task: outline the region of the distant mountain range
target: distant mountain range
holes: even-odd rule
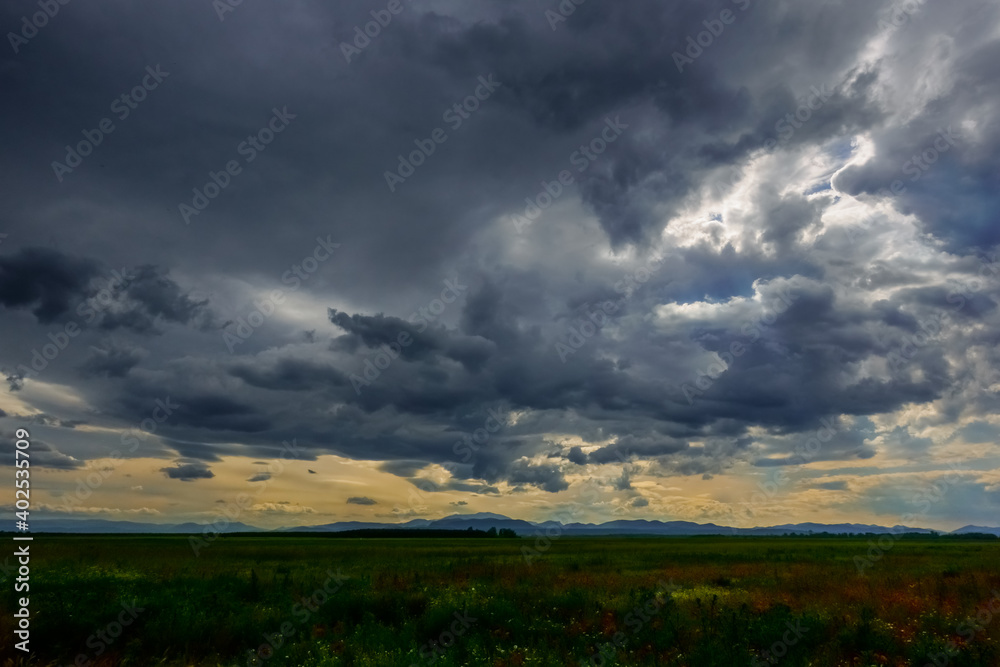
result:
[[[271,531],[236,522],[221,528],[220,532],[339,532],[351,530],[390,529],[484,530],[508,528],[523,536],[542,534],[606,536],[627,535],[695,536],[700,535],[777,535],[823,533],[835,534],[909,532],[932,534],[955,534],[986,533],[1000,537],[1000,527],[966,526],[950,532],[903,526],[888,527],[868,524],[837,524],[803,523],[750,528],[733,528],[710,523],[702,524],[684,521],[634,520],[615,520],[599,524],[583,523],[562,524],[556,521],[534,522],[519,520],[492,513],[455,514],[436,520],[417,519],[402,523],[386,523],[350,521],[308,526],[299,526]],[[200,534],[206,525],[194,523],[159,524],[89,519],[36,519],[31,522],[31,531],[39,533],[144,533]]]
[[[178,524],[161,524],[91,519],[31,519],[30,524],[30,533],[77,533],[81,534],[104,533],[155,533],[200,534],[206,525],[191,522]],[[263,529],[237,522],[231,524],[219,532],[267,532]]]
[[[949,533],[952,534],[987,533],[1000,536],[1000,529],[996,528],[987,527],[971,525],[968,525]]]

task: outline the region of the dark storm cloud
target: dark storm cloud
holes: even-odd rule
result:
[[[360,396],[344,382],[329,382],[323,392],[346,404],[364,408],[360,413],[344,408],[335,419],[312,416],[311,401],[296,403],[297,425],[281,427],[280,406],[267,407],[250,393],[237,391],[224,397],[189,393],[195,377],[187,376],[151,387],[133,386],[132,397],[155,396],[154,390],[175,386],[174,400],[193,410],[181,409],[167,428],[181,441],[198,438],[215,440],[225,432],[239,431],[252,442],[273,440],[283,427],[297,434],[307,451],[314,454],[335,442],[338,451],[353,456],[386,457],[385,471],[406,477],[430,462],[454,463],[457,436],[419,437],[389,434],[410,417],[426,423],[455,421],[461,405],[472,409],[505,396],[515,406],[544,410],[572,405],[585,417],[617,415],[621,426],[607,425],[618,441],[591,454],[569,453],[574,462],[616,463],[630,456],[652,458],[681,454],[687,447],[684,435],[729,434],[736,437],[752,422],[786,430],[805,429],[825,414],[832,400],[843,412],[867,414],[899,406],[914,394],[886,389],[886,385],[842,384],[833,381],[844,360],[886,351],[873,334],[861,334],[864,323],[878,320],[878,313],[837,309],[832,293],[808,282],[791,286],[791,305],[731,371],[719,378],[694,407],[687,408],[678,400],[668,408],[652,405],[647,396],[663,389],[648,389],[624,372],[611,369],[587,355],[571,364],[562,364],[552,350],[539,347],[530,335],[522,344],[515,317],[474,323],[481,337],[495,336],[510,351],[476,375],[457,365],[442,371],[443,345],[415,360],[400,359],[371,387],[364,388]],[[558,491],[565,483],[557,466],[531,466],[517,459],[533,450],[530,441],[501,439],[473,453],[471,470],[454,469],[453,474],[495,482],[501,479]],[[683,475],[720,470],[717,458],[696,453],[675,469]],[[824,453],[828,458],[869,456],[856,440],[841,446],[838,440]],[[646,420],[673,420],[688,427],[678,426],[672,435],[641,432]],[[801,385],[826,383],[823,403],[808,404]],[[706,349],[724,349],[730,338],[740,335],[738,321],[731,328]],[[808,369],[799,369],[787,352],[797,350],[815,360]],[[236,375],[251,379],[257,371],[243,361]],[[375,412],[383,428],[367,426],[365,414]],[[296,360],[297,374],[311,374],[309,361]],[[206,383],[215,384],[216,370],[200,369]],[[505,436],[515,436],[528,426],[505,431]],[[614,381],[615,390],[601,388],[604,381]],[[557,420],[552,425],[567,428],[568,422]],[[360,438],[356,428],[363,428],[370,433]],[[505,312],[499,299],[495,312]],[[281,389],[273,383],[265,383],[266,388]],[[199,457],[191,448],[184,455]],[[586,433],[579,425],[568,428]]]
[[[224,259],[207,252],[214,242],[192,250],[205,259],[247,269],[259,255],[248,248],[264,221],[276,213],[275,206],[248,189],[279,165],[264,160],[276,154],[302,188],[328,178],[338,185],[334,193],[350,211],[365,191],[384,186],[379,176],[422,131],[441,123],[440,113],[481,74],[493,71],[504,84],[496,94],[496,108],[478,113],[506,116],[510,131],[490,118],[473,117],[415,178],[428,195],[449,187],[446,166],[462,172],[485,152],[510,183],[496,192],[507,207],[520,204],[548,171],[524,170],[525,163],[566,167],[569,155],[603,127],[606,114],[655,103],[655,112],[672,127],[656,144],[623,137],[613,154],[585,174],[582,187],[615,244],[643,239],[657,225],[649,207],[655,200],[684,200],[705,164],[696,158],[701,142],[716,141],[716,133],[743,116],[748,129],[774,120],[770,103],[761,105],[736,80],[727,80],[718,67],[743,49],[770,55],[776,42],[791,48],[820,38],[826,46],[824,67],[842,64],[875,27],[869,12],[798,7],[781,23],[756,6],[688,72],[678,72],[672,55],[710,14],[733,4],[719,1],[705,5],[667,5],[644,1],[625,8],[597,2],[577,13],[567,29],[551,32],[538,6],[512,2],[488,20],[459,21],[442,15],[403,16],[373,44],[363,58],[347,67],[325,30],[350,23],[351,11],[309,6],[311,26],[286,26],[301,43],[314,43],[318,50],[283,51],[281,58],[261,61],[253,94],[240,85],[242,69],[232,67],[225,48],[241,41],[233,23],[220,26],[195,3],[179,3],[133,26],[135,39],[147,38],[174,68],[162,91],[121,124],[120,132],[137,133],[165,117],[172,136],[199,148],[196,158],[173,147],[149,146],[147,153],[176,193],[190,193],[189,175],[218,169],[246,133],[254,131],[253,104],[241,104],[237,114],[225,106],[225,94],[234,93],[268,111],[275,97],[300,100],[309,107],[328,106],[336,111],[331,119],[300,114],[296,135],[286,133],[252,164],[255,172],[235,181],[205,215],[221,216],[228,224],[197,230],[232,249]],[[394,216],[410,210],[401,198],[377,203],[354,224],[394,228],[393,262],[384,263],[383,278],[400,275],[422,265],[421,273],[435,270],[415,257],[441,258],[460,244],[462,209],[482,206],[482,197],[450,193],[451,212],[411,188],[423,206],[412,226],[394,226]],[[99,148],[104,161],[124,173],[133,162],[115,133]],[[330,140],[330,151],[352,154],[352,168],[324,161],[321,171],[311,167],[321,159],[314,148],[316,136]],[[231,129],[205,140],[191,122],[225,113],[231,118]],[[169,113],[211,85],[208,103],[190,120]],[[275,27],[283,9],[261,8],[240,18],[248,24]],[[128,66],[119,59],[99,58],[121,88],[129,85]],[[836,41],[810,34],[818,18],[843,30]],[[118,89],[105,85],[106,95],[92,95],[90,107],[99,115]],[[182,25],[191,32],[182,49],[170,40],[171,28]],[[356,100],[350,115],[337,111],[340,98]],[[78,121],[65,119],[67,136],[79,135]],[[391,114],[397,100],[406,100],[407,114]],[[290,238],[274,244],[301,254]],[[111,27],[87,21],[87,27],[99,34]],[[218,71],[237,71],[232,81],[217,78]],[[234,205],[257,214],[238,219]],[[184,241],[179,236],[163,240],[171,248]],[[146,182],[141,191],[164,196]],[[510,150],[495,151],[497,143],[511,142]],[[245,234],[233,235],[222,227],[242,228]],[[191,63],[218,62],[206,70]],[[376,120],[381,138],[372,146]],[[316,203],[316,193],[309,193],[303,203]],[[328,77],[330,88],[314,85]],[[368,290],[364,281],[350,290]],[[100,178],[90,170],[80,178]],[[791,21],[802,33],[789,32]],[[351,275],[346,261],[341,275]]]
[[[0,257],[0,303],[8,309],[21,308],[30,308],[40,323],[49,323],[66,315],[70,309],[88,293],[93,279],[99,274],[99,265],[93,260],[71,257],[47,248],[26,247],[9,256]]]
[[[161,470],[168,478],[183,481],[192,481],[200,479],[209,479],[216,476],[206,465],[196,462],[178,462],[172,467],[161,468]]]
[[[401,354],[406,358],[418,358],[428,355],[441,348],[440,340],[429,333],[418,332],[417,326],[395,317],[387,317],[382,314],[367,316],[356,314],[350,315],[330,308],[328,314],[331,322],[348,333],[344,340],[335,339],[336,344],[345,346],[354,351],[359,343],[371,349],[390,344],[399,345],[400,333],[413,339],[410,343],[401,347]]]
[[[350,315],[330,309],[329,314],[331,322],[349,333],[334,339],[332,349],[356,352],[361,344],[369,350],[376,350],[385,346],[396,349],[395,355],[399,355],[405,360],[449,360],[457,362],[467,371],[474,374],[481,370],[495,352],[497,343],[483,336],[466,336],[458,335],[440,328],[424,330],[422,326],[382,315],[368,316],[356,314]]]
[[[497,487],[486,484],[473,484],[455,481],[451,481],[441,490],[446,490],[473,493],[483,495],[500,495],[500,491]]]
[[[996,150],[1000,144],[1000,133],[994,123],[987,125],[973,138],[960,122],[970,109],[991,109],[986,113],[995,113],[997,100],[978,97],[974,90],[994,80],[995,73],[986,63],[1000,54],[1000,40],[993,40],[975,47],[955,64],[953,71],[957,79],[947,93],[932,101],[908,125],[880,135],[877,154],[869,161],[852,167],[840,174],[836,182],[837,188],[852,195],[865,194],[877,196],[892,203],[900,212],[915,215],[927,231],[945,241],[956,251],[991,248],[1000,242],[1000,234],[990,220],[998,203],[997,176],[999,163]],[[997,10],[994,6],[989,12],[995,21]],[[980,32],[977,28],[966,26],[970,33]],[[898,183],[896,192],[892,191],[893,183]]]
[[[196,301],[183,291],[164,269],[151,265],[117,269],[105,267],[96,259],[80,257],[45,248],[26,247],[9,257],[0,257],[0,303],[9,309],[29,308],[41,324],[67,320],[84,327],[94,326],[106,330],[126,329],[139,334],[158,333],[157,322],[187,324],[199,318],[204,326],[211,322],[211,316],[206,309],[207,300]]]
[[[88,423],[83,420],[67,420],[45,413],[36,413],[34,414],[17,414],[11,416],[26,423],[60,428],[73,429],[80,425]]]
[[[643,458],[654,457],[681,452],[688,448],[687,442],[658,433],[645,433],[639,431],[628,433],[618,437],[614,443],[596,450],[589,455],[588,461],[592,463],[608,463],[625,460],[634,455]]]
[[[535,465],[524,461],[514,462],[510,469],[509,480],[512,484],[524,484],[536,486],[546,491],[553,493],[567,489],[568,485],[560,469],[553,465]]]
[[[627,466],[623,468],[622,473],[620,477],[612,482],[612,487],[616,490],[621,491],[632,490],[631,479],[632,470]]]
[[[368,506],[378,504],[377,501],[367,497],[349,497],[346,502],[350,504]]]
[[[34,438],[30,440],[31,455],[31,465],[59,470],[75,470],[85,466],[85,461],[80,460],[59,451],[49,443]],[[0,452],[6,465],[15,466],[15,443],[18,439],[15,435],[16,431],[0,431]]]
[[[797,240],[802,232],[812,227],[819,227],[821,214],[830,200],[816,199],[808,200],[801,196],[796,195],[780,198],[775,188],[771,188],[767,194],[767,199],[759,213],[764,230],[761,239],[763,243],[775,244],[779,249],[786,248]]]
[[[305,391],[345,385],[349,382],[342,372],[332,367],[319,365],[300,359],[283,358],[276,360],[271,364],[261,358],[252,363],[240,362],[232,365],[229,372],[234,376],[255,387],[279,391]]]
[[[765,467],[795,465],[807,461],[828,461],[862,459],[870,459],[877,453],[876,448],[866,441],[873,435],[865,429],[847,428],[837,428],[825,442],[821,441],[817,448],[814,444],[815,451],[811,451],[807,437],[814,434],[805,434],[784,438],[785,442],[771,443],[782,450],[793,450],[795,454],[774,458],[759,458],[754,465]]]
[[[254,406],[236,401],[225,395],[209,393],[176,394],[173,398],[183,406],[177,413],[175,420],[179,424],[220,431],[253,432],[266,430],[270,423],[268,419],[259,415]]]
[[[587,463],[588,458],[580,446],[573,446],[570,450],[567,456],[569,461],[578,465],[583,465]]]
[[[892,316],[892,311],[865,310],[848,303],[840,303],[831,287],[809,282],[787,284],[788,305],[769,327],[759,321],[748,328],[730,329],[720,336],[702,341],[708,349],[724,351],[735,341],[748,346],[733,368],[719,376],[699,399],[718,413],[741,419],[755,418],[758,422],[804,426],[818,421],[824,414],[824,407],[834,407],[834,412],[848,414],[872,414],[891,411],[906,402],[931,400],[947,387],[950,377],[938,364],[942,350],[932,346],[922,347],[913,363],[929,373],[924,380],[912,380],[901,373],[882,381],[866,378],[852,379],[844,373],[845,367],[873,357],[888,358],[902,337],[895,329],[901,326],[912,333],[912,320],[907,319],[885,329],[889,341],[879,339],[883,313]],[[940,308],[948,306],[944,298],[935,304]],[[796,359],[809,358],[809,365],[799,364]]]
[[[5,369],[3,371],[5,380],[8,384],[8,387],[11,392],[15,392],[19,391],[23,388],[25,375],[27,374],[22,370],[17,371],[13,370]]]
[[[968,347],[994,349],[997,311],[990,275],[955,311],[948,274],[976,275],[975,257],[884,256],[896,218],[887,210],[871,228],[850,239],[837,224],[838,203],[850,196],[913,216],[919,229],[957,253],[973,247],[985,255],[996,241],[998,130],[996,124],[994,6],[975,1],[979,14],[927,5],[905,30],[881,34],[878,20],[890,2],[739,3],[587,2],[553,32],[540,6],[527,0],[476,5],[440,0],[414,4],[349,64],[339,48],[372,8],[363,2],[241,6],[222,23],[207,4],[183,0],[136,13],[116,2],[99,11],[73,2],[19,55],[4,54],[0,76],[14,103],[0,104],[3,126],[24,128],[6,146],[0,166],[10,191],[0,276],[6,378],[14,390],[33,381],[16,370],[49,334],[37,326],[63,321],[100,292],[107,267],[136,267],[94,312],[92,338],[69,349],[38,380],[69,386],[100,415],[131,426],[148,419],[158,399],[180,405],[155,433],[184,460],[165,474],[183,481],[214,476],[204,463],[226,456],[275,457],[293,439],[307,461],[328,453],[381,462],[381,469],[406,480],[435,462],[454,475],[438,489],[495,495],[504,484],[559,492],[573,467],[653,460],[663,474],[717,475],[762,446],[762,466],[783,464],[828,415],[876,415],[947,400],[940,420],[995,411],[990,398],[952,395],[958,386],[976,386],[975,368],[956,361]],[[74,171],[58,182],[50,166],[106,115],[117,127]],[[127,118],[115,118],[109,104],[157,63],[171,74]],[[725,7],[738,17],[695,61],[678,70],[675,54]],[[831,461],[871,457],[876,436],[865,427],[839,433],[820,454]],[[384,176],[440,126],[449,136],[393,193]],[[234,158],[243,168],[188,226],[177,212]],[[565,359],[557,352],[597,303],[621,299],[621,306]],[[573,177],[539,219],[520,232],[508,221],[555,182],[563,169]],[[248,162],[237,148],[286,105],[294,120]],[[463,456],[455,443],[483,428],[493,405],[522,413]],[[951,125],[959,137],[913,182],[907,163]],[[457,128],[442,113],[473,94],[481,75],[501,83]],[[260,309],[247,344],[227,356],[220,327]],[[950,312],[950,325],[928,344],[906,347],[931,313]],[[760,158],[770,150],[790,169],[830,161],[807,185]],[[914,86],[928,47],[954,35],[954,49],[932,53],[937,77]],[[317,237],[337,240],[343,251],[308,273]],[[663,268],[628,293],[615,287],[658,256]],[[739,203],[697,225],[688,218],[738,191]],[[410,341],[370,380],[372,364],[403,335]],[[937,85],[950,82],[919,105],[892,96]],[[896,434],[886,445],[925,451],[926,442]],[[461,285],[438,313],[433,307],[456,274]],[[864,60],[874,40],[888,42],[886,57]],[[555,446],[553,433],[600,446]],[[680,241],[662,237],[687,223],[693,231]],[[905,180],[907,192],[887,197],[893,179]],[[811,99],[808,121],[787,121]],[[746,351],[719,365],[736,342]],[[623,472],[616,487],[627,492],[631,473]],[[592,161],[582,149],[605,145]]]
[[[212,326],[211,314],[207,310],[208,299],[197,300],[188,295],[159,267],[147,265],[139,267],[133,271],[124,290],[123,307],[119,309],[109,309],[100,320],[100,328],[112,330],[124,327],[138,333],[156,332],[155,326],[157,322],[184,324],[195,323],[204,329]]]
[[[410,477],[427,465],[427,461],[419,461],[398,460],[386,462],[379,466],[380,470],[402,477]]]
[[[144,348],[130,346],[111,339],[105,342],[103,347],[91,346],[91,354],[80,367],[81,372],[87,376],[124,377],[147,356],[148,352]]]

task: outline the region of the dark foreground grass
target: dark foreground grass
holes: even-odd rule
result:
[[[332,539],[317,537],[225,537],[194,556],[186,537],[40,536],[33,542],[31,568],[32,662],[12,650],[13,594],[0,599],[0,665],[180,665],[355,666],[686,665],[732,667],[778,664],[784,666],[885,665],[998,666],[1000,658],[1000,543],[938,539],[898,540],[860,576],[855,560],[870,551],[867,538],[559,538],[527,564],[522,552],[534,540]]]

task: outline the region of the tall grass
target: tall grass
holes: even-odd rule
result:
[[[865,538],[561,538],[528,565],[520,552],[527,540],[375,539],[354,540],[313,537],[225,537],[195,558],[184,537],[136,536],[39,536],[33,544],[31,592],[33,662],[38,665],[71,665],[80,653],[91,666],[209,665],[326,666],[408,666],[631,665],[754,666],[924,665],[945,654],[949,666],[1000,666],[1000,598],[988,623],[982,613],[1000,587],[1000,542],[902,540],[861,577],[852,559],[868,550]],[[0,665],[30,664],[11,648],[13,599],[0,597]],[[143,610],[108,644],[90,637],[118,619],[125,603]],[[303,603],[325,586],[336,589],[321,604]],[[330,586],[331,571],[346,577],[337,587]],[[659,582],[672,582],[677,588],[664,592]],[[962,625],[980,612],[978,626]]]

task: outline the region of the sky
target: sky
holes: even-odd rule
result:
[[[800,522],[901,524],[949,530],[969,524],[997,526],[1000,513],[998,294],[1000,227],[1000,4],[993,2],[582,0],[205,1],[68,3],[15,1],[0,7],[0,128],[0,341],[0,479],[12,489],[18,428],[30,433],[32,517],[209,523],[222,515],[264,528],[355,520],[392,522],[484,511],[534,521],[683,520],[746,527]]]

